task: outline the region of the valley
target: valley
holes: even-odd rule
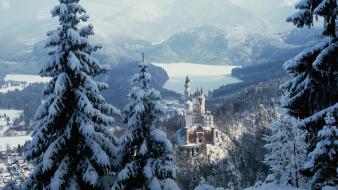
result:
[[[57,2],[38,0],[23,6],[21,0],[0,0],[0,19],[0,31],[0,190],[14,190],[25,181],[26,190],[45,188],[56,189],[101,189],[232,190],[288,189],[291,185],[305,188],[306,176],[300,177],[300,166],[305,160],[305,147],[302,143],[307,134],[296,127],[296,122],[288,118],[296,116],[284,111],[304,111],[306,96],[314,97],[307,87],[312,81],[302,81],[304,76],[320,79],[333,79],[328,85],[338,84],[334,77],[325,78],[319,64],[316,69],[308,59],[292,58],[320,41],[323,33],[321,27],[308,29],[293,29],[291,24],[285,22],[286,16],[291,14],[295,0],[184,0],[146,0],[142,1],[124,0],[111,1],[69,0],[62,2],[50,11]],[[319,56],[323,60],[336,58],[337,45],[326,51],[327,46],[337,43],[337,38],[334,43],[322,47],[329,56]],[[292,91],[305,87],[305,92],[299,101],[292,102]],[[280,88],[295,74],[301,77]],[[281,108],[283,101],[299,105]],[[318,106],[327,107],[326,102],[318,102]],[[33,168],[37,166],[31,177],[26,180]],[[319,53],[316,49],[305,54]],[[320,96],[324,89],[318,90]],[[331,99],[336,100],[333,92]],[[289,101],[284,100],[290,95]],[[302,117],[309,116],[306,112]]]

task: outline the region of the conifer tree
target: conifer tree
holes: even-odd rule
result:
[[[59,17],[59,28],[48,33],[48,39],[46,44],[49,54],[50,61],[41,71],[41,76],[52,78],[42,91],[42,104],[38,109],[35,116],[35,122],[32,141],[26,154],[27,159],[35,165],[34,171],[23,185],[23,189],[48,189],[53,190],[76,189],[98,189],[98,182],[101,176],[107,175],[111,172],[114,147],[114,137],[108,126],[114,123],[113,115],[119,114],[117,109],[107,103],[100,92],[108,87],[105,83],[96,82],[91,78],[107,71],[91,54],[101,47],[89,41],[89,36],[93,35],[93,25],[83,25],[88,19],[85,9],[79,4],[79,0],[59,0],[59,4],[51,11],[52,17]]]
[[[309,161],[305,164],[305,168],[310,170],[309,171],[314,174],[312,175],[311,184],[310,184],[312,189],[321,189],[321,187],[328,185],[334,185],[338,184],[338,140],[338,130],[336,125],[336,121],[331,111],[329,111],[326,116],[325,121],[326,125],[318,132],[318,136],[319,140],[316,145],[316,147],[309,155]]]
[[[317,112],[335,104],[338,100],[336,95],[338,91],[337,80],[337,60],[338,44],[336,36],[337,4],[336,0],[300,0],[300,2],[296,4],[297,12],[286,20],[291,22],[298,27],[311,26],[314,24],[314,17],[322,17],[324,20],[323,34],[324,38],[313,47],[302,52],[297,56],[284,64],[286,70],[292,78],[283,86],[287,93],[282,104],[288,110],[291,115],[302,118],[308,117]]]
[[[328,36],[332,36],[334,39],[336,36],[336,31],[337,5],[337,1],[335,0],[299,0],[295,7],[298,10],[293,15],[287,18],[287,22],[292,22],[295,26],[300,27],[308,26],[309,27],[313,26],[314,24],[314,17],[318,16],[323,17],[324,21],[323,35]],[[319,18],[315,18],[317,21],[318,19]]]
[[[328,107],[338,102],[338,98],[336,95],[338,91],[337,81],[338,75],[336,71],[338,70],[337,60],[338,44],[336,36],[337,0],[300,0],[300,2],[296,4],[297,12],[286,20],[293,23],[298,27],[311,26],[314,24],[314,17],[323,17],[324,21],[323,34],[324,38],[319,41],[316,45],[302,52],[297,56],[284,64],[286,71],[290,74],[291,78],[284,86],[284,88],[287,92],[286,96],[282,102],[282,106],[288,109],[289,113],[293,116],[303,118],[308,117],[315,113]]]
[[[297,56],[284,64],[284,68],[292,78],[282,86],[286,93],[281,105],[287,109],[288,113],[293,116],[302,120],[299,125],[307,130],[308,135],[306,139],[308,146],[308,151],[311,152],[315,149],[319,139],[318,135],[324,124],[324,117],[329,111],[333,111],[333,115],[337,113],[338,109],[338,42],[336,32],[336,25],[338,8],[336,0],[300,0],[296,5],[297,12],[286,20],[291,22],[298,27],[302,27],[306,26],[310,27],[314,25],[314,19],[323,18],[323,38],[319,39],[318,43],[312,47],[302,52]],[[307,167],[303,173],[309,177],[313,177],[314,173],[308,171],[313,169]],[[323,165],[320,167],[327,167]]]
[[[265,157],[264,161],[270,168],[270,175],[268,176],[269,180],[273,180],[274,183],[279,184],[287,184],[292,185],[298,187],[302,187],[304,180],[300,175],[300,170],[305,161],[306,153],[306,145],[304,141],[302,132],[299,128],[295,127],[295,119],[287,118],[280,122],[271,123],[270,127],[272,131],[271,135],[265,137],[264,139],[267,143],[264,147],[270,151]]]
[[[117,161],[116,165],[120,168],[113,186],[112,185],[112,190],[125,189],[123,190],[144,189],[158,190],[161,189],[179,189],[173,180],[175,176],[175,172],[172,165],[173,153],[173,148],[165,133],[154,127],[154,122],[160,118],[164,112],[163,106],[161,103],[160,93],[154,89],[150,88],[151,75],[147,71],[148,63],[143,62],[138,65],[141,70],[133,77],[133,87],[130,95],[131,101],[125,108],[124,114],[125,116],[125,121],[128,126],[128,131],[122,138],[119,143],[117,151]]]

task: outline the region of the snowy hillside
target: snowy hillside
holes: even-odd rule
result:
[[[14,74],[9,74],[5,76],[4,80],[5,84],[3,84],[0,88],[0,93],[7,93],[13,91],[21,91],[29,86],[29,85],[39,83],[46,83],[50,81],[50,78],[47,78],[41,77],[37,75],[32,75]]]
[[[23,111],[21,110],[10,110],[0,109],[0,135],[1,145],[0,146],[4,146],[6,145],[6,142],[3,141],[2,136],[9,132],[14,125],[17,127],[21,125],[24,125],[24,123],[22,120],[23,115]],[[5,144],[1,144],[3,143],[5,143]],[[1,147],[3,148],[5,147]]]
[[[21,116],[22,118],[23,111],[21,110],[10,110],[0,109],[0,126],[12,125],[15,120],[20,118]],[[1,132],[0,135],[1,137]]]
[[[288,34],[271,34],[252,31],[244,27],[221,27],[213,25],[204,25],[199,27],[194,28],[181,32],[176,33],[167,40],[148,48],[145,50],[146,54],[151,61],[158,62],[187,62],[222,65],[237,65],[242,66],[259,64],[271,62],[287,59],[290,54],[295,51],[298,52],[302,49],[303,44],[291,44],[287,43],[293,39],[287,38]],[[295,35],[293,32],[289,35]],[[289,41],[284,41],[285,38]]]
[[[12,149],[17,147],[19,145],[23,145],[27,141],[31,139],[30,132],[22,129],[25,123],[24,124],[23,117],[23,111],[21,110],[10,110],[0,109],[0,152],[5,151],[8,147]]]

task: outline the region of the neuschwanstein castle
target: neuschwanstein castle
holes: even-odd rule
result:
[[[221,142],[226,140],[226,136],[214,125],[214,120],[213,116],[210,111],[207,111],[205,107],[205,102],[206,98],[203,92],[203,89],[198,89],[192,94],[190,88],[191,87],[190,80],[188,76],[187,77],[184,86],[185,87],[184,98],[184,115],[183,124],[178,134],[178,141],[179,143],[176,147],[176,157],[179,159],[184,159],[197,157],[201,156],[205,156],[211,160],[217,160],[221,159],[226,155],[226,151]]]
[[[197,89],[195,93],[192,94],[190,88],[190,80],[188,75],[185,82],[184,103],[185,101],[184,120],[184,125],[181,127],[184,132],[184,145],[194,145],[196,146],[204,144],[215,144],[218,137],[219,131],[215,127],[213,119],[213,116],[210,111],[207,111],[205,107],[205,96],[202,89]]]

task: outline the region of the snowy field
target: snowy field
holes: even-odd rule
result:
[[[7,82],[13,81],[16,82],[24,82],[29,84],[38,83],[46,83],[50,81],[50,78],[46,77],[42,77],[38,75],[32,75],[14,74],[9,74],[5,76],[4,81]]]
[[[210,90],[214,90],[223,85],[236,83],[241,81],[231,76],[231,73],[234,68],[239,68],[236,66],[220,66],[208,65],[189,63],[152,63],[156,66],[163,68],[167,72],[169,76],[169,80],[167,82],[163,87],[179,93],[184,93],[184,84],[186,76],[189,75],[191,82],[191,90],[194,91],[198,88],[202,88],[206,93]]]
[[[27,141],[31,140],[31,136],[15,136],[13,137],[0,137],[0,151],[5,151],[8,144],[9,145],[11,149],[12,148],[19,146],[17,145],[22,145]]]
[[[21,118],[23,114],[23,111],[21,110],[14,110],[0,109],[0,137],[3,136],[6,131],[12,127],[15,120]]]
[[[4,109],[0,109],[0,126],[4,126],[13,124],[14,120],[20,118],[22,116],[23,112],[23,110],[12,110]]]
[[[30,85],[36,83],[46,83],[50,81],[50,78],[44,77],[38,76],[40,75],[32,75],[14,74],[9,74],[4,77],[5,84],[0,87],[0,93],[7,93],[12,91],[16,91],[16,90],[20,91],[24,89]]]

